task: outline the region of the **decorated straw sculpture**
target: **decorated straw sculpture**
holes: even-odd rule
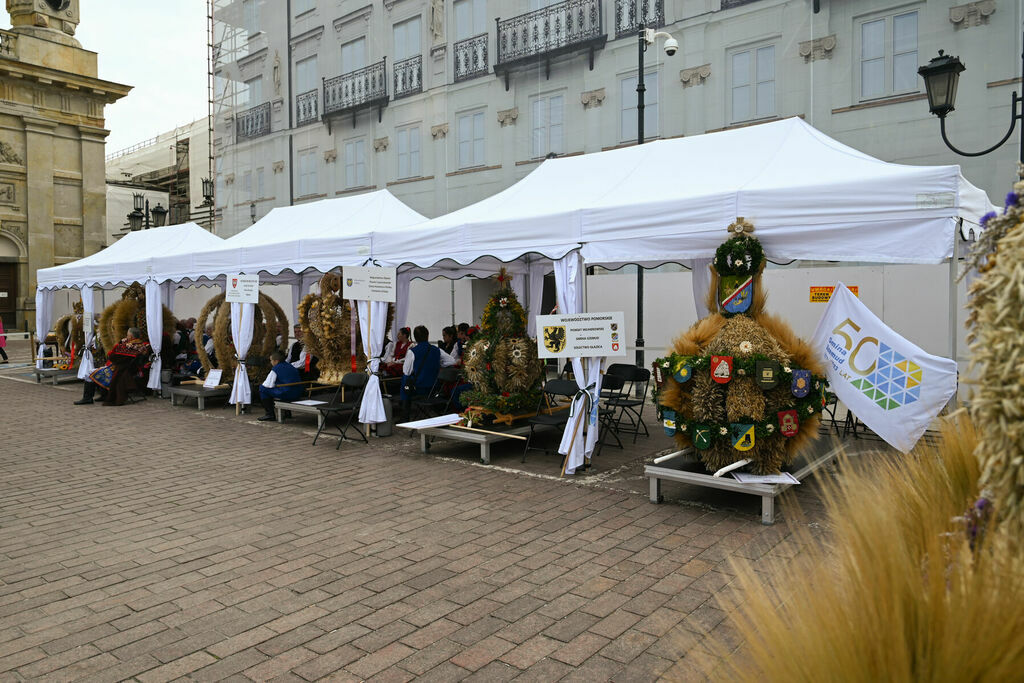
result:
[[[255,315],[253,336],[246,359],[246,371],[251,381],[262,381],[270,368],[269,355],[275,348],[286,349],[288,345],[288,321],[283,309],[268,295],[260,292],[258,303],[255,307]],[[204,305],[197,320],[197,330],[205,330],[212,315],[214,348],[219,369],[225,370],[225,378],[234,372],[238,364],[237,354],[231,337],[231,308],[223,293],[212,298]],[[196,335],[196,349],[198,357],[206,372],[213,368],[213,364],[203,345],[201,335]]]
[[[111,349],[125,337],[130,326],[140,328],[144,340],[149,341],[145,301],[145,288],[138,283],[133,283],[123,294],[120,300],[106,307],[100,315],[97,335],[104,349]],[[163,306],[163,330],[166,332],[175,330],[176,320],[168,306]]]
[[[757,474],[775,473],[792,461],[801,448],[817,437],[819,418],[825,395],[824,369],[807,342],[797,337],[786,322],[764,311],[766,294],[760,282],[766,259],[750,224],[741,219],[729,227],[734,236],[720,246],[713,261],[708,306],[713,312],[675,340],[670,355],[654,362],[658,409],[667,434],[673,436],[680,448],[692,446],[707,469],[714,471],[747,459],[746,469]]]
[[[463,400],[467,406],[482,408],[495,413],[519,413],[536,409],[539,401],[542,376],[542,367],[537,355],[536,341],[526,334],[527,319],[525,312],[511,288],[511,278],[503,268],[497,277],[499,286],[484,309],[481,328],[462,352],[466,376],[474,386],[473,390],[463,393]]]

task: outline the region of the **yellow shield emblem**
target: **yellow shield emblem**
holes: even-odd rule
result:
[[[545,326],[543,333],[544,346],[549,352],[557,354],[564,350],[567,342],[566,335],[566,330],[564,326]]]

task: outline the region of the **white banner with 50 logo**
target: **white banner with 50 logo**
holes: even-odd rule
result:
[[[904,452],[910,451],[931,422],[956,391],[957,367],[955,361],[929,354],[900,336],[879,319],[842,283],[838,283],[814,334],[813,343],[824,363],[831,390],[859,419],[892,446]]]

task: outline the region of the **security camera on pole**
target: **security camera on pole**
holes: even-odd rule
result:
[[[670,34],[641,26],[638,35],[637,127],[638,131],[637,141],[639,146],[645,143],[644,127],[645,92],[646,88],[644,78],[644,57],[648,46],[654,44],[658,38],[665,38],[664,49],[669,57],[674,56],[678,50],[679,44]],[[637,263],[637,327],[636,350],[636,364],[639,369],[645,366],[644,356],[645,341],[643,337],[644,307],[644,268]]]

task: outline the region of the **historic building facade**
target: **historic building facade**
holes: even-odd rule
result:
[[[13,28],[0,32],[0,311],[5,327],[23,329],[34,321],[35,270],[63,263],[97,252],[105,243],[106,192],[103,148],[108,131],[104,129],[104,107],[129,93],[130,87],[97,78],[97,54],[82,48],[73,36],[80,17],[78,0],[6,0]]]
[[[957,111],[949,117],[950,137],[964,149],[980,149],[1001,137],[1010,119],[1010,92],[1019,80],[1020,3],[1013,0],[947,1],[865,0],[362,0],[214,0],[215,144],[218,210],[224,213],[219,235],[227,237],[249,225],[252,204],[260,217],[272,207],[385,188],[428,217],[454,210],[507,187],[528,173],[547,155],[588,153],[636,142],[637,22],[667,30],[679,43],[678,53],[668,57],[656,44],[645,55],[646,139],[691,135],[798,115],[836,139],[885,160],[913,164],[960,163],[967,177],[997,197],[1009,183],[1016,154],[1013,144],[979,160],[960,157],[945,149],[916,71],[941,49],[960,56],[969,69],[961,77]]]

